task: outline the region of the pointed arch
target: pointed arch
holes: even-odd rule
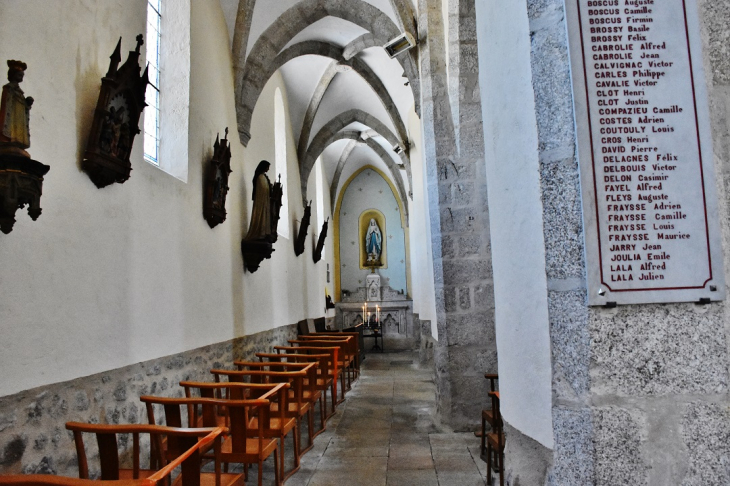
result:
[[[283,13],[258,39],[247,57],[244,65],[243,76],[240,80],[236,78],[237,117],[241,142],[246,146],[250,138],[250,125],[254,108],[260,92],[251,87],[263,86],[268,78],[269,66],[288,42],[309,25],[327,16],[339,18],[357,25],[369,31],[383,45],[401,32],[398,26],[383,12],[366,2],[355,0],[304,0]],[[420,112],[420,87],[417,67],[412,56],[399,56],[398,60],[401,64],[409,80],[417,113]]]
[[[333,118],[319,131],[310,144],[304,157],[300,162],[300,172],[302,183],[302,194],[306,201],[307,180],[315,162],[324,149],[336,139],[338,132],[353,122],[359,122],[374,130],[388,141],[393,146],[399,144],[398,140],[392,132],[377,118],[359,109],[352,109]],[[410,187],[412,187],[412,178],[409,158],[405,151],[401,151],[399,155],[405,167]],[[373,141],[386,156],[392,163],[392,159],[378,143]],[[403,187],[403,197],[408,196]]]

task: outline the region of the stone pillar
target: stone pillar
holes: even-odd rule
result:
[[[640,485],[693,484],[712,485],[729,484],[730,430],[730,402],[728,398],[728,332],[730,319],[725,301],[701,306],[691,303],[626,305],[611,309],[587,306],[579,177],[576,157],[572,97],[563,0],[527,0],[532,46],[532,66],[539,140],[540,165],[553,370],[553,421],[555,445],[552,484]],[[727,86],[727,24],[730,20],[730,9],[723,0],[707,0],[700,2],[700,17],[705,38],[705,66],[709,88],[717,169],[727,188],[728,146],[730,142],[727,126],[730,98]],[[727,193],[719,191],[723,198],[718,205],[726,243],[728,239]],[[726,269],[729,257],[725,247]]]
[[[454,3],[459,19],[452,47],[460,54],[449,62],[459,62],[458,76],[448,79],[445,62],[447,53],[441,4],[439,0],[420,0],[420,38],[425,40],[420,46],[422,90],[422,121],[424,129],[426,172],[434,265],[438,337],[434,355],[438,392],[438,412],[442,421],[458,430],[465,430],[477,424],[487,396],[485,372],[496,372],[496,346],[494,340],[494,312],[484,154],[478,79],[474,0],[460,0]],[[451,109],[448,84],[453,82],[459,86],[458,110]],[[459,120],[452,119],[457,112]]]

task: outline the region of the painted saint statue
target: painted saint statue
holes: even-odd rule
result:
[[[382,239],[382,235],[375,219],[371,218],[367,230],[365,240],[365,247],[367,255],[366,264],[375,265],[381,265]]]
[[[3,86],[0,104],[0,149],[5,148],[12,150],[19,155],[29,157],[29,154],[24,150],[30,147],[29,121],[29,112],[34,101],[32,97],[25,97],[23,90],[18,86],[23,80],[27,65],[20,61],[8,60],[8,77],[9,83]]]

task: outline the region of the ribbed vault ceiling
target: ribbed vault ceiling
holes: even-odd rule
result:
[[[307,190],[307,181],[314,163],[320,156],[333,202],[348,176],[364,165],[373,165],[390,176],[407,208],[406,198],[411,190],[410,163],[407,153],[408,141],[407,122],[412,112],[420,110],[420,96],[415,49],[391,60],[381,46],[404,30],[415,36],[414,6],[411,0],[220,0],[229,28],[237,72],[236,81],[239,132],[244,143],[248,144],[251,116],[263,87],[275,72],[280,72],[286,85],[293,134],[297,143],[303,192]],[[399,154],[393,149],[394,144],[407,149]],[[312,195],[304,193],[303,198],[311,199]]]

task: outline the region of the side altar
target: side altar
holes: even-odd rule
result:
[[[358,288],[355,292],[343,293],[341,302],[335,303],[335,326],[340,330],[356,326],[365,322],[373,323],[377,322],[382,331],[384,348],[389,350],[398,349],[417,349],[421,331],[415,329],[413,315],[413,301],[405,293],[397,291],[388,286],[381,286],[377,275],[368,275],[367,286]]]

